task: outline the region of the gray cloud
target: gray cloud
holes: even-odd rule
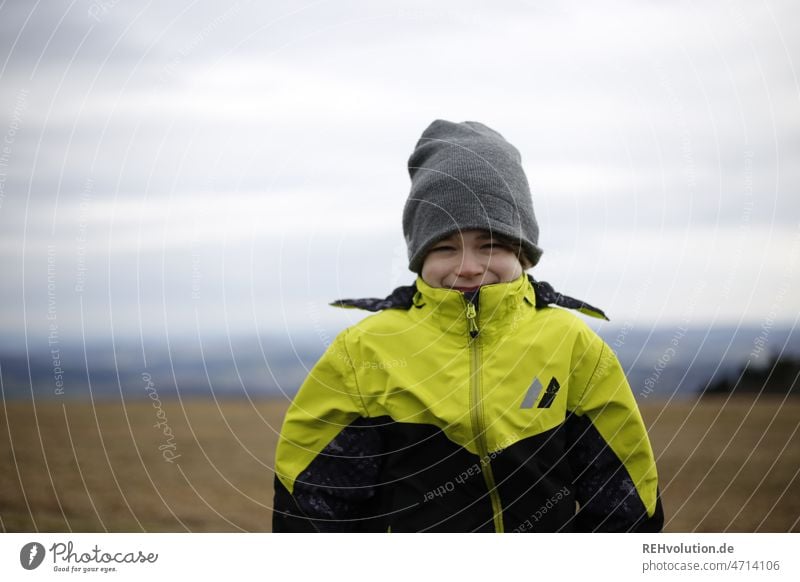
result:
[[[791,248],[800,210],[798,83],[792,60],[800,42],[787,28],[800,10],[789,1],[768,6],[722,3],[693,6],[622,2],[612,7],[580,3],[545,7],[517,1],[494,11],[481,2],[414,3],[318,2],[310,4],[241,2],[223,6],[209,2],[148,5],[86,1],[65,12],[11,2],[0,10],[0,141],[18,124],[1,167],[0,262],[5,273],[26,273],[24,294],[20,276],[7,277],[0,286],[8,301],[0,318],[18,330],[22,303],[40,310],[47,293],[41,279],[49,245],[56,247],[70,288],[81,244],[92,263],[92,285],[81,295],[86,313],[109,326],[109,303],[121,312],[114,320],[133,326],[137,309],[186,326],[195,323],[194,307],[184,299],[191,281],[192,249],[203,248],[207,326],[252,325],[254,308],[266,325],[315,325],[307,306],[336,295],[380,294],[412,275],[403,269],[400,215],[409,183],[404,163],[422,129],[434,118],[477,119],[497,128],[520,149],[532,185],[546,253],[543,274],[609,300],[624,314],[639,272],[651,272],[662,289],[676,276],[716,280],[705,288],[709,309],[718,302],[712,292],[725,282],[733,305],[755,292],[768,292],[785,279],[780,249]],[[670,299],[654,293],[648,316],[680,312]],[[748,279],[749,261],[760,261],[762,276]],[[62,311],[75,318],[78,297],[71,297]],[[223,295],[231,302],[228,315],[218,315]],[[241,261],[259,248],[257,267]],[[261,302],[249,298],[256,280]],[[627,270],[614,275],[608,269],[618,263]],[[786,300],[783,314],[799,307]],[[85,230],[87,243],[75,240]]]

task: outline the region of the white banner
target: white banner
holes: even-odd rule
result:
[[[454,534],[290,534],[6,534],[0,535],[0,579],[12,581],[61,579],[107,581],[186,580],[186,574],[207,580],[351,581],[366,580],[421,582],[425,580],[487,580],[530,579],[573,580],[577,579],[652,580],[744,580],[795,581],[800,579],[800,537],[796,534],[540,534],[526,535]]]

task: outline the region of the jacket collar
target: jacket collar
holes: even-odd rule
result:
[[[407,310],[418,304],[420,299],[426,296],[435,298],[441,293],[447,293],[448,298],[456,298],[464,293],[451,290],[433,288],[428,285],[418,276],[416,282],[412,285],[397,287],[391,294],[384,298],[341,299],[331,302],[332,306],[347,308],[357,308],[375,312],[387,309],[398,309]],[[506,285],[513,285],[525,276],[532,290],[527,290],[522,294],[527,302],[539,309],[552,305],[573,309],[592,317],[609,320],[603,311],[585,302],[559,293],[547,282],[534,280],[532,276],[523,274],[517,281],[485,286],[480,290],[479,308],[485,312],[484,292],[490,304],[497,291],[491,291],[490,288]],[[417,287],[423,285],[427,288],[427,292],[423,294]]]
[[[412,300],[415,308],[419,309],[419,315],[430,320],[444,330],[450,330],[459,334],[464,334],[468,331],[467,308],[470,303],[475,307],[477,328],[484,334],[504,325],[512,314],[526,303],[530,308],[535,307],[535,295],[528,278],[524,274],[513,281],[482,286],[475,293],[466,293],[456,290],[431,287],[419,276],[415,283],[417,290]]]

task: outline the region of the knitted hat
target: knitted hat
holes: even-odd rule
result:
[[[469,121],[460,124],[437,119],[423,133],[408,161],[411,189],[403,214],[403,229],[408,248],[409,270],[419,274],[428,249],[434,244],[456,232],[472,229],[483,229],[506,237],[519,243],[524,254],[534,266],[543,252],[537,245],[539,231],[533,208],[528,182],[523,171],[519,152],[498,133],[483,124]]]

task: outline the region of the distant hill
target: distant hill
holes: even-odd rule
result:
[[[239,398],[256,397],[292,397],[335,333],[321,334],[314,330],[234,335],[170,335],[168,339],[152,334],[137,338],[121,336],[89,338],[86,342],[62,336],[57,344],[51,346],[45,334],[30,334],[29,338],[0,337],[0,399],[42,398],[149,400],[149,388],[153,385],[160,398],[209,397]],[[640,401],[651,399],[694,398],[708,386],[712,392],[730,390],[742,374],[742,362],[753,361],[740,391],[747,391],[752,373],[761,372],[771,353],[779,351],[800,360],[800,328],[772,327],[767,342],[762,342],[763,331],[760,327],[648,326],[614,325],[603,323],[596,329],[617,354],[636,398]],[[780,366],[766,389],[783,391],[795,381],[795,375],[778,378],[784,368]],[[753,384],[757,392],[764,383],[754,376]]]
[[[789,355],[780,356],[774,355],[765,366],[756,368],[746,365],[740,369],[733,379],[725,378],[710,383],[699,392],[704,396],[735,393],[740,394],[790,394],[794,396],[800,395],[800,357]]]

